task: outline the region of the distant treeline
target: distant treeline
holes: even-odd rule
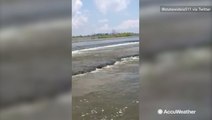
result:
[[[89,37],[94,39],[97,38],[110,38],[119,37],[123,37],[136,36],[140,34],[137,33],[126,32],[122,33],[101,33],[90,35],[85,35],[73,36],[73,38],[78,38]]]

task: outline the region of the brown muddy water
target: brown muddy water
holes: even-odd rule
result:
[[[103,42],[104,46],[98,45],[96,41],[94,41],[94,46],[90,48],[84,48],[77,50],[72,50],[72,96],[72,120],[139,120],[139,112],[138,108],[139,100],[139,60],[138,53],[139,55],[138,42],[138,37],[136,42],[133,38],[128,38],[124,39],[115,40],[119,43],[112,43],[115,41],[98,41]]]
[[[139,120],[139,112],[138,108],[139,100],[139,57],[137,56],[135,57],[131,57],[123,58],[115,63],[114,65],[109,65],[104,67],[100,69],[97,69],[91,72],[72,76],[72,116],[73,120]]]

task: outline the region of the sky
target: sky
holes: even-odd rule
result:
[[[121,32],[133,32],[138,33],[139,31],[139,0],[72,0],[72,34],[73,36],[80,35],[87,35],[99,33],[111,33],[112,31]]]

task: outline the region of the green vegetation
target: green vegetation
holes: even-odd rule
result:
[[[101,33],[90,35],[86,35],[82,36],[82,35],[77,36],[73,36],[73,38],[78,38],[89,37],[93,39],[108,38],[124,37],[136,36],[140,35],[137,33],[126,32],[122,33],[111,33],[113,34],[109,33]]]

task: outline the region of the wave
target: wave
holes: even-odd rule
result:
[[[77,74],[72,76],[72,77],[76,77],[83,76],[89,73],[97,73],[107,69],[113,69],[116,65],[120,65],[125,64],[129,62],[135,61],[139,60],[139,56],[138,55],[134,55],[134,56],[125,57],[118,60],[110,64],[105,65],[101,67],[98,67],[95,69],[94,70],[83,73]]]
[[[121,46],[134,45],[139,44],[139,42],[130,42],[128,43],[124,43],[113,45],[109,45],[98,47],[89,48],[85,49],[77,50],[72,51],[72,55],[78,54],[89,51],[98,50],[108,48],[117,47]]]

